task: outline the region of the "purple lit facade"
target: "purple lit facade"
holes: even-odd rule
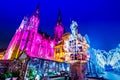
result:
[[[25,17],[22,21],[21,25],[20,26],[16,31],[16,32],[11,41],[9,45],[5,55],[4,58],[6,60],[11,59],[15,59],[23,52],[27,53],[29,56],[34,57],[48,59],[53,60],[54,58],[54,47],[62,38],[63,32],[64,34],[64,29],[62,25],[60,13],[59,11],[58,17],[58,21],[56,26],[54,30],[54,36],[55,34],[54,38],[51,37],[46,35],[46,34],[39,31],[38,30],[38,26],[40,22],[39,13],[39,7],[37,7],[35,11],[31,17],[29,18]]]

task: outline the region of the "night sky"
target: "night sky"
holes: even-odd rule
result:
[[[5,47],[3,48],[7,48],[8,45],[14,34],[16,30],[19,26],[24,16],[26,16],[30,17],[34,11],[38,3],[40,3],[40,22],[39,29],[46,33],[51,35],[52,37],[54,31],[53,31],[57,21],[58,13],[58,9],[60,9],[62,14],[62,21],[66,32],[70,32],[70,28],[71,20],[74,20],[78,22],[79,28],[79,33],[81,33],[83,35],[88,34],[88,35],[90,39],[92,49],[93,48],[100,49],[109,50],[116,47],[120,41],[120,1],[118,0],[114,1],[116,0],[79,0],[3,0],[1,1],[0,2],[0,48]]]

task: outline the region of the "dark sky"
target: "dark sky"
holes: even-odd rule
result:
[[[78,22],[79,28],[79,33],[81,33],[83,35],[88,34],[91,43],[91,47],[98,49],[110,50],[111,49],[117,46],[118,43],[120,43],[120,1],[118,0],[1,0],[0,3],[0,48],[3,47],[7,47],[10,41],[16,30],[19,26],[24,16],[31,16],[36,7],[39,2],[40,4],[40,22],[39,29],[40,29],[44,32],[53,36],[53,33],[54,27],[56,24],[58,12],[58,9],[60,9],[62,14],[62,21],[65,28],[66,32],[70,31],[70,29],[69,27],[71,23],[71,20],[74,20]]]

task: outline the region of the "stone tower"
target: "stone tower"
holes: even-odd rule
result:
[[[55,26],[54,33],[54,38],[57,45],[58,41],[60,41],[61,40],[64,33],[64,28],[62,24],[62,21],[60,9],[58,12],[58,16],[57,25]]]

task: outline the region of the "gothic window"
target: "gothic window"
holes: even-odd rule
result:
[[[70,57],[72,60],[75,60],[75,54],[71,54]]]
[[[56,53],[60,53],[60,49],[58,47],[56,50]]]
[[[82,46],[79,46],[80,51],[82,48]]]

